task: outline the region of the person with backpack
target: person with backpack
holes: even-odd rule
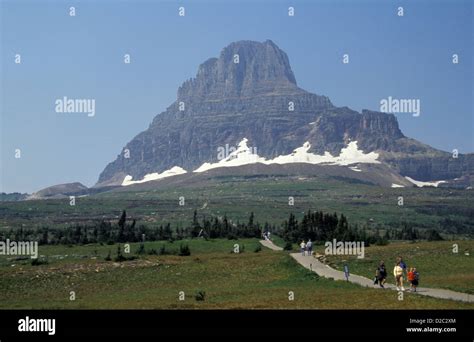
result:
[[[312,243],[310,238],[306,244],[306,247],[308,255],[309,256],[313,255],[312,254],[312,247],[313,249]]]
[[[379,265],[376,271],[376,277],[374,280],[374,285],[379,284],[380,287],[383,288],[386,281],[387,272],[385,266],[384,261],[382,260]]]
[[[416,268],[414,266],[413,271],[413,279],[411,283],[412,287],[412,291],[415,292],[416,292],[417,287],[419,283],[419,274]]]

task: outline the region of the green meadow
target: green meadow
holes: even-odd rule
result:
[[[0,308],[85,308],[160,308],[169,309],[188,308],[264,308],[291,309],[295,308],[342,309],[474,309],[474,304],[437,299],[406,293],[403,301],[399,301],[395,291],[359,287],[353,284],[321,278],[296,263],[287,252],[274,252],[260,247],[257,239],[228,240],[224,239],[209,240],[195,239],[171,242],[146,242],[144,253],[138,253],[140,244],[132,243],[130,253],[124,253],[125,261],[114,261],[118,246],[105,244],[67,245],[40,245],[40,265],[32,265],[30,259],[0,256]],[[104,220],[117,224],[120,214],[126,209],[128,222],[136,218],[137,225],[155,227],[170,222],[173,228],[189,227],[195,209],[199,216],[209,218],[227,216],[233,223],[247,221],[252,211],[259,223],[269,222],[277,227],[292,213],[299,219],[309,210],[344,213],[350,224],[358,224],[371,229],[379,228],[382,235],[386,229],[399,229],[405,221],[416,229],[436,229],[447,239],[455,239],[459,246],[459,254],[452,254],[452,241],[407,243],[393,242],[386,246],[371,246],[366,248],[365,259],[329,257],[330,264],[339,269],[347,261],[352,273],[372,278],[379,259],[385,260],[390,273],[395,257],[402,254],[409,266],[416,266],[421,274],[420,286],[445,288],[473,294],[474,264],[471,260],[474,243],[472,239],[474,211],[474,195],[472,191],[440,188],[386,188],[329,177],[309,177],[302,179],[287,177],[229,177],[214,178],[182,187],[164,186],[136,191],[114,191],[76,198],[76,206],[70,206],[68,199],[35,200],[16,202],[0,202],[0,230],[40,227],[71,227]],[[180,245],[189,245],[190,256],[179,256]],[[274,235],[275,242],[284,246],[283,240]],[[179,206],[179,197],[185,197],[185,205]],[[398,206],[399,196],[403,196],[404,206]],[[234,253],[234,244],[239,244],[240,253]],[[294,205],[289,205],[289,196],[294,197]],[[76,300],[70,300],[71,291],[75,292]],[[289,293],[294,293],[294,300],[289,300]]]
[[[118,262],[113,260],[116,255],[117,245],[49,246],[40,246],[40,259],[48,262],[34,267],[28,259],[17,259],[5,256],[0,257],[0,278],[1,308],[44,309],[274,309],[454,309],[474,309],[474,304],[437,299],[406,293],[403,301],[399,301],[395,291],[365,288],[342,281],[321,278],[296,263],[287,252],[277,252],[261,248],[257,239],[228,240],[222,239],[212,240],[195,239],[175,242],[145,242],[145,254],[137,254],[140,244],[131,244],[130,253],[123,256],[134,256],[133,260]],[[181,244],[190,246],[191,256],[177,256]],[[421,243],[417,246],[428,253],[432,250],[432,243]],[[162,255],[147,254],[152,250],[162,250],[163,245],[168,254]],[[429,281],[427,269],[423,274],[423,284]],[[71,300],[71,291],[75,292],[75,300]],[[110,252],[112,260],[105,261]],[[240,253],[235,253],[236,243]],[[456,277],[445,279],[447,283]],[[292,293],[295,299],[288,300]]]

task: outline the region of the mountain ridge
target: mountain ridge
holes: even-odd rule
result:
[[[126,176],[141,180],[147,174],[163,172],[177,166],[191,172],[206,162],[213,163],[218,160],[217,148],[227,145],[236,146],[243,138],[247,138],[251,146],[257,146],[260,156],[270,159],[290,153],[307,142],[311,144],[310,152],[322,154],[326,152],[336,155],[351,141],[357,141],[362,152],[379,152],[382,161],[404,176],[423,181],[438,180],[442,177],[453,178],[474,172],[474,155],[461,155],[455,160],[450,153],[441,151],[407,137],[401,132],[395,115],[365,109],[360,113],[349,108],[334,106],[328,97],[311,93],[298,87],[287,55],[271,39],[262,43],[251,41],[240,41],[232,43],[223,49],[218,57],[209,58],[199,66],[196,77],[186,81],[178,88],[176,100],[166,110],[155,117],[147,129],[130,140],[114,161],[108,164],[100,175],[96,186],[120,185]],[[129,157],[125,157],[125,151],[129,151]]]

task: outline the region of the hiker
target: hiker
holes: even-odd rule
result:
[[[403,270],[403,275],[407,274],[407,266],[404,262],[402,256],[399,256],[397,260],[400,262],[400,266]]]
[[[410,291],[413,291],[413,283],[414,277],[413,268],[410,267],[407,274],[407,279],[410,284]]]
[[[385,265],[383,260],[381,260],[379,265],[376,271],[376,276],[374,280],[374,285],[379,284],[380,287],[383,288],[386,281],[387,272],[386,271]]]
[[[306,245],[307,253],[308,251],[308,256],[311,256],[312,254],[312,247],[313,249],[311,239],[309,239]]]
[[[397,291],[405,291],[404,287],[403,286],[403,269],[400,265],[400,261],[398,259],[397,262],[393,270],[393,272],[396,282],[396,287]]]
[[[415,267],[413,268],[412,269],[412,273],[411,290],[414,292],[416,292],[417,287],[419,283],[419,274],[416,269],[416,267]]]
[[[271,233],[268,231],[267,232],[267,238],[270,242],[271,241],[270,236]]]
[[[349,276],[350,276],[349,272],[349,268],[347,264],[345,264],[344,267],[344,274],[347,282],[348,280],[349,282]]]
[[[303,240],[300,245],[301,249],[302,256],[306,256],[305,255],[306,244],[304,240]]]

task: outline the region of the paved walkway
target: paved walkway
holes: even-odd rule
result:
[[[290,255],[300,264],[306,268],[316,273],[320,276],[337,280],[341,280],[346,281],[344,272],[336,270],[327,265],[322,263],[313,256],[302,256],[301,253],[291,253]],[[416,293],[416,294],[438,298],[474,303],[474,296],[469,294],[444,289],[432,288],[426,288],[418,287]],[[359,275],[350,274],[349,281],[364,287],[375,288],[381,289],[378,285],[374,287],[373,280]],[[271,242],[262,240],[261,244],[271,249],[280,251],[284,249],[275,245]],[[396,290],[396,286],[391,284],[384,284],[385,288],[388,289]]]
[[[264,246],[270,249],[277,251],[282,251],[283,249],[283,248],[278,246],[274,244],[273,243],[272,241],[268,240],[260,240],[260,243]]]

